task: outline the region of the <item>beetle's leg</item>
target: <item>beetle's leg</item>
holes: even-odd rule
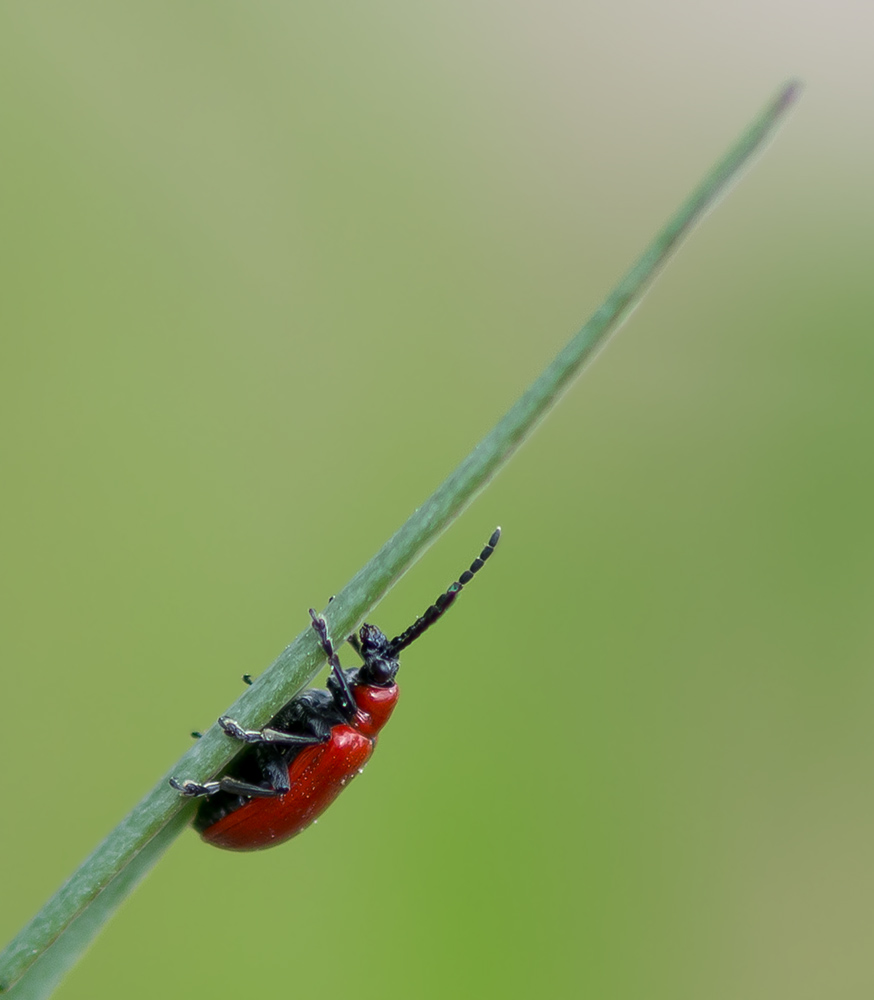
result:
[[[357,633],[354,633],[348,636],[346,641],[354,648],[359,655],[361,655],[361,646],[359,637]],[[329,604],[334,600],[336,595],[332,595],[329,599]],[[320,633],[319,632],[321,638],[321,631]]]
[[[324,736],[312,736],[292,734],[269,728],[258,731],[246,731],[234,721],[225,716],[218,721],[228,735],[243,742],[256,745],[264,753],[259,753],[259,761],[263,773],[270,786],[266,788],[228,776],[202,784],[189,780],[180,781],[170,777],[169,782],[172,787],[186,796],[211,796],[221,791],[252,797],[272,797],[285,794],[289,789],[287,758],[281,756],[281,748],[302,748],[323,743],[329,738],[329,732]]]
[[[188,780],[180,782],[173,778],[169,780],[171,786],[186,796],[209,796],[221,792],[254,798],[282,796],[290,790],[289,772],[287,755],[283,755],[279,747],[271,743],[263,743],[258,745],[255,752],[262,772],[269,787],[258,785],[227,775],[218,780],[207,782],[202,784]],[[305,738],[308,744],[323,742],[316,738]]]
[[[308,609],[312,620],[312,626],[319,638],[322,649],[329,662],[332,669],[335,673],[342,673],[342,668],[332,642],[329,636],[326,622],[324,618],[313,609]]]
[[[188,780],[180,782],[173,778],[169,778],[170,785],[184,796],[191,797],[199,797],[210,796],[222,791],[234,794],[252,797],[275,797],[284,793],[289,789],[266,788],[229,777],[223,777],[222,779],[201,784]]]
[[[282,796],[290,790],[288,762],[279,749],[271,745],[260,745],[256,751],[260,768],[269,787],[258,785],[227,775],[220,779],[202,784],[188,780],[180,782],[172,777],[169,782],[171,786],[186,796],[209,796],[221,792],[254,798]]]
[[[356,708],[351,686],[329,636],[325,619],[314,610],[310,608],[313,628],[319,637],[322,648],[330,664],[333,684],[329,683],[329,689],[333,696],[338,709],[345,717],[350,718],[354,715]]]
[[[267,727],[260,730],[252,731],[243,729],[237,722],[223,715],[218,721],[220,725],[227,735],[242,742],[251,744],[293,747],[302,747],[321,743],[325,740],[317,736],[309,736],[289,733]]]

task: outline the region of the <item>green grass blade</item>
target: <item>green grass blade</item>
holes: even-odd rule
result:
[[[660,233],[595,314],[482,441],[337,596],[326,615],[333,635],[348,635],[396,581],[487,484],[560,397],[591,356],[630,314],[656,275],[688,233],[771,136],[799,91],[794,83],[783,88]],[[0,955],[0,989],[7,988],[9,997],[35,999],[48,996],[66,970],[73,964],[125,896],[154,863],[181,828],[192,809],[167,785],[167,774],[103,842]],[[247,728],[262,725],[315,675],[323,660],[312,630],[308,626],[228,711]],[[226,765],[236,749],[216,725],[171,769],[173,774],[202,781]]]
[[[17,1000],[41,1000],[51,994],[69,970],[87,949],[102,927],[110,918],[180,833],[188,824],[188,811],[180,812],[134,856],[112,881],[71,921],[51,946],[42,952],[26,973],[5,996],[13,997]]]

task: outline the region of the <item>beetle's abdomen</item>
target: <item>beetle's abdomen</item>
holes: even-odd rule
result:
[[[296,755],[289,766],[290,791],[283,796],[272,798],[252,798],[205,829],[201,835],[204,840],[220,848],[239,851],[256,850],[274,846],[296,835],[318,818],[369,759],[376,741],[362,735],[348,725],[337,725],[332,728],[329,740],[324,743],[305,748]]]

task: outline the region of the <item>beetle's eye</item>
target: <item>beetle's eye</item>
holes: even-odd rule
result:
[[[375,657],[367,661],[366,665],[362,669],[366,676],[367,683],[378,685],[386,685],[393,682],[397,669],[397,664],[394,660],[382,657]]]
[[[374,671],[375,677],[381,681],[391,681],[395,672],[395,665],[392,661],[381,659],[374,665]]]
[[[376,655],[367,657],[358,674],[358,684],[387,687],[393,684],[399,667],[399,663],[396,657]]]

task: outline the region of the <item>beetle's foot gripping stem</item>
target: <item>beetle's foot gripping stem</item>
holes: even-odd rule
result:
[[[227,735],[243,742],[253,743],[260,742],[260,731],[248,731],[244,729],[234,720],[226,716],[223,716],[218,719],[218,723]]]
[[[220,782],[210,782],[205,784],[201,784],[188,780],[181,782],[172,777],[168,780],[170,785],[184,796],[189,797],[207,796],[212,795],[220,790]]]
[[[312,620],[312,626],[319,638],[320,644],[324,653],[332,667],[339,669],[340,665],[338,659],[335,664],[336,653],[331,640],[329,636],[327,624],[323,616],[319,614],[313,609],[309,609],[309,613]]]

